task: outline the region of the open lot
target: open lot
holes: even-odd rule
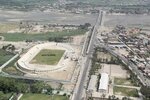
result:
[[[135,89],[127,88],[123,87],[119,87],[115,86],[113,90],[115,95],[121,95],[125,96],[138,97],[138,91]]]
[[[63,50],[55,50],[51,49],[53,50],[48,49],[44,49],[42,50],[34,57],[30,63],[42,64],[51,65],[56,65],[59,61],[63,55],[65,51]]]
[[[128,74],[126,70],[124,69],[123,68],[121,65],[109,64],[100,64],[103,66],[101,70],[103,72],[110,74],[111,77],[116,77],[123,78],[127,78]]]
[[[20,27],[18,26],[20,25],[18,25],[14,23],[10,23],[8,24],[0,24],[0,33],[5,33],[9,31],[13,30]]]
[[[65,96],[60,96],[56,95],[52,96],[44,94],[33,94],[27,93],[29,94],[24,94],[20,100],[68,100],[70,99]]]
[[[11,53],[4,50],[0,49],[0,66],[4,64],[6,62],[15,55]]]

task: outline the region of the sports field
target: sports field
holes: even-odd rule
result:
[[[51,65],[57,65],[57,64],[63,55],[65,51],[66,50],[61,50],[51,49],[53,50],[48,49],[44,49],[42,50],[32,59],[30,63],[35,64],[36,62],[36,64]]]
[[[132,86],[136,85],[129,79],[121,78],[114,78],[114,83],[118,85],[123,85]]]
[[[117,95],[129,96],[134,97],[138,97],[138,91],[135,89],[131,88],[119,87],[115,86],[113,92],[114,90],[114,94]]]
[[[69,100],[66,96],[62,96],[54,95],[52,96],[44,94],[35,94],[27,93],[29,94],[24,94],[20,100]]]

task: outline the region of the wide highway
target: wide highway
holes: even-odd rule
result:
[[[84,87],[86,84],[86,80],[88,76],[87,74],[89,67],[90,69],[91,62],[91,58],[93,53],[94,47],[94,43],[96,39],[97,31],[97,30],[101,24],[102,20],[103,13],[104,12],[100,11],[95,25],[94,26],[92,32],[88,34],[91,34],[90,37],[89,41],[84,44],[88,47],[84,47],[83,49],[85,48],[87,50],[82,50],[84,51],[84,54],[87,54],[83,57],[82,58],[82,63],[80,72],[76,86],[74,90],[73,97],[72,95],[72,100],[83,100],[85,98],[84,94],[86,90]]]

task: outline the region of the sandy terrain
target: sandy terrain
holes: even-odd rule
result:
[[[127,71],[122,68],[123,67],[119,65],[109,64],[102,64],[102,67],[101,72],[105,72],[109,74],[111,78],[112,77],[119,77],[126,78],[127,76]]]
[[[85,35],[79,35],[77,36],[73,36],[72,44],[77,45],[81,45],[84,41]]]
[[[36,10],[38,11],[32,11],[26,12],[16,11],[0,10],[0,22],[4,23],[9,22],[17,22],[27,20],[31,22],[31,21],[35,21],[45,23],[51,23],[66,24],[83,24],[88,22],[92,24],[93,25],[95,23],[97,15],[89,15],[79,14],[63,13],[58,12],[54,11],[48,12],[43,12]]]

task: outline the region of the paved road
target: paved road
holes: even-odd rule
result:
[[[86,90],[84,87],[86,84],[86,82],[85,82],[87,78],[87,73],[90,67],[91,63],[91,59],[94,48],[94,44],[96,37],[97,30],[99,26],[100,25],[101,25],[102,20],[103,12],[100,11],[99,15],[97,19],[97,21],[94,27],[89,40],[87,43],[88,44],[84,44],[88,47],[84,47],[87,49],[82,51],[84,51],[84,54],[86,54],[85,57],[82,58],[83,62],[81,66],[81,69],[80,74],[78,78],[78,83],[77,81],[76,88],[75,87],[74,91],[73,95],[72,100],[81,100],[85,97],[83,96]]]

